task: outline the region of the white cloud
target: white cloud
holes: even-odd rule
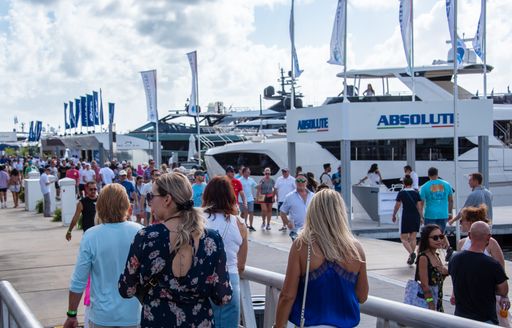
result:
[[[259,96],[267,85],[276,85],[279,63],[289,68],[289,45],[268,46],[251,42],[248,35],[255,33],[254,10],[258,5],[273,8],[289,4],[289,0],[248,0],[140,1],[136,0],[72,1],[45,0],[45,4],[35,4],[36,0],[11,0],[11,7],[6,19],[10,25],[10,31],[0,35],[0,111],[3,115],[0,121],[0,131],[11,129],[14,114],[26,122],[38,118],[55,126],[63,124],[62,103],[101,87],[104,94],[104,102],[111,101],[116,103],[116,120],[119,129],[124,130],[136,128],[145,122],[145,100],[139,71],[154,68],[158,70],[159,110],[161,118],[171,109],[181,109],[190,92],[190,72],[185,52],[198,49],[200,103],[204,107],[211,101],[222,101],[229,106],[258,108]],[[334,76],[343,69],[326,63],[329,51],[327,44],[316,47],[306,46],[297,49],[300,62],[305,71],[300,80],[301,90],[305,95],[305,104],[321,104],[326,96],[337,95],[341,90],[342,80]],[[489,2],[488,42],[489,62],[497,68],[489,77],[489,88],[504,91],[512,72],[509,62],[511,26],[508,22],[512,9],[512,5],[505,1]],[[429,65],[433,59],[446,58],[448,32],[443,1],[438,1],[428,11],[415,14],[416,63]],[[398,25],[390,35],[370,49],[358,49],[359,39],[367,37],[369,31],[353,31],[349,36],[348,68],[405,66],[405,62]],[[478,18],[480,0],[472,0],[460,6],[461,29],[472,35]],[[378,10],[396,10],[399,1],[378,1],[362,0],[349,2],[358,8],[381,8]],[[297,0],[297,4],[304,4],[313,0]],[[333,20],[330,16],[325,22],[330,27]],[[479,86],[475,84],[468,88],[473,92]],[[373,22],[370,26],[375,29],[379,22]]]

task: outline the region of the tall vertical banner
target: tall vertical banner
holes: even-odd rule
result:
[[[102,95],[102,91],[100,87],[100,108],[99,115],[100,125],[103,125],[104,123],[104,117],[103,108]]]
[[[412,77],[412,57],[413,55],[412,50],[413,16],[412,8],[413,10],[412,1],[414,0],[400,0],[399,18],[402,40],[406,58],[408,70],[408,74]]]
[[[99,125],[99,117],[98,98],[98,93],[97,91],[93,91],[93,100],[92,105],[94,120],[94,125]]]
[[[458,34],[456,34],[456,40],[454,40],[454,29],[457,29],[454,25],[454,14],[455,10],[454,5],[454,0],[446,0],[446,9],[449,28],[452,47],[455,41],[456,43],[456,55],[457,65],[461,65],[463,60],[466,49],[464,42],[459,38]]]
[[[346,0],[338,0],[338,2],[334,24],[331,37],[330,48],[330,58],[328,61],[329,64],[339,65],[343,66],[345,57],[345,36],[346,32],[345,28],[346,14],[345,10],[346,6]]]
[[[192,51],[194,52],[187,53],[187,55],[191,69],[192,77],[192,88],[187,111],[189,115],[197,116],[200,111],[198,105],[198,83],[197,60],[197,51]]]
[[[41,137],[42,127],[42,122],[40,121],[36,121],[34,132],[34,136],[35,140],[33,141],[39,141]]]
[[[74,114],[73,105],[73,101],[69,101],[69,124],[70,128],[76,128],[76,120]]]
[[[65,130],[70,129],[70,123],[69,125],[67,116],[68,110],[68,103],[66,103],[68,102],[64,103],[64,128]]]
[[[87,125],[91,127],[94,127],[94,120],[93,101],[93,96],[89,94],[86,94],[86,102],[87,120],[88,121]]]
[[[77,128],[80,122],[80,99],[77,99],[76,97],[75,102],[75,128]]]
[[[157,95],[156,74],[156,70],[145,71],[141,72],[142,79],[146,97],[147,111],[147,120],[150,122],[158,122],[157,101]]]
[[[483,46],[484,30],[485,19],[484,18],[485,11],[484,7],[486,3],[482,2],[480,15],[477,30],[474,38],[473,39],[472,44],[475,52],[483,61],[484,59],[484,50]]]
[[[114,120],[115,108],[115,104],[113,103],[108,103],[109,115],[109,124],[113,124]]]
[[[80,98],[81,122],[81,126],[83,127],[87,127],[88,125],[88,114],[86,106],[86,97],[81,96]]]
[[[291,9],[289,27],[290,37],[292,52],[292,63],[293,67],[292,72],[292,77],[293,79],[298,78],[302,74],[303,70],[301,70],[299,65],[295,44],[294,23],[294,0],[292,0],[292,4]]]
[[[28,142],[33,142],[35,138],[34,135],[34,121],[30,121],[29,133],[28,138]]]

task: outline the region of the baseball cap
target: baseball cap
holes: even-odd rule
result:
[[[225,171],[226,173],[231,172],[235,172],[234,167],[230,165],[226,167]]]
[[[283,171],[289,172],[289,169],[286,167],[285,167],[280,170]]]
[[[127,172],[125,170],[121,170],[119,173],[119,176],[123,176],[127,175]]]

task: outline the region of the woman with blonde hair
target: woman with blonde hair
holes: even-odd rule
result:
[[[311,326],[334,327],[352,327],[357,326],[360,320],[359,304],[365,302],[368,296],[368,283],[364,250],[349,230],[347,223],[347,210],[344,202],[338,192],[326,188],[315,194],[308,208],[304,228],[293,243],[290,252],[285,280],[279,299],[276,315],[276,322],[274,326],[280,328],[286,327],[288,321],[298,326],[303,323],[305,327]]]
[[[193,207],[192,188],[187,176],[176,172],[161,175],[152,185],[152,192],[147,194],[147,199],[151,204],[152,212],[161,223],[142,228],[136,235],[130,248],[124,272],[119,279],[119,291],[122,296],[128,298],[137,295],[143,306],[141,317],[141,327],[171,327],[186,326],[205,327],[214,326],[213,313],[210,301],[218,305],[230,303],[232,292],[226,267],[226,255],[222,239],[217,231],[206,229],[202,210]]]
[[[96,211],[98,224],[85,232],[81,240],[78,257],[70,283],[68,317],[64,324],[65,328],[77,326],[77,309],[89,276],[91,277],[90,293],[93,304],[88,313],[89,321],[89,327],[106,326],[129,327],[137,327],[139,323],[140,304],[135,300],[125,300],[120,296],[116,287],[119,276],[124,270],[126,257],[132,240],[141,226],[136,223],[128,221],[130,203],[124,187],[119,184],[110,184],[103,188],[96,202]]]

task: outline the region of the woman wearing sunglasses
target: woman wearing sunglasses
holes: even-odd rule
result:
[[[447,269],[442,262],[436,250],[443,248],[445,238],[439,226],[434,224],[427,224],[421,230],[415,278],[416,281],[419,281],[426,301],[429,309],[440,312],[444,312],[443,305],[443,282],[448,273]]]
[[[161,223],[144,227],[136,234],[129,251],[124,272],[119,279],[119,293],[126,298],[134,297],[137,290],[146,290],[141,301],[143,306],[140,327],[176,327],[180,326],[209,327],[214,325],[213,313],[210,301],[218,305],[230,303],[232,292],[226,267],[226,255],[222,239],[217,231],[206,229],[202,210],[193,206],[191,183],[186,176],[177,172],[164,174],[153,182],[151,196],[147,198],[151,204],[152,210]]]

